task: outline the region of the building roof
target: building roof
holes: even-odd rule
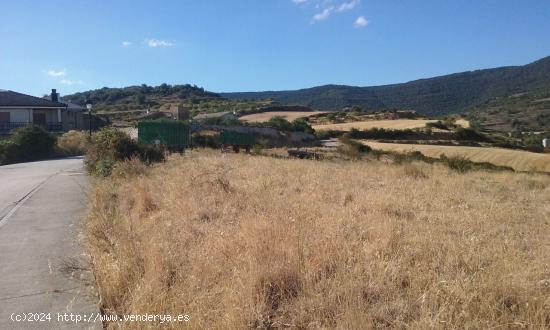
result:
[[[43,107],[60,108],[64,108],[67,106],[65,104],[41,98],[12,91],[8,90],[0,90],[0,107]]]
[[[227,115],[235,115],[231,112],[227,111],[226,112],[208,113],[204,114],[200,114],[196,115],[193,119],[202,119],[215,118],[219,118],[223,117]]]

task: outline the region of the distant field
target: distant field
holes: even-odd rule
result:
[[[458,119],[457,121],[456,119],[456,124],[465,128],[469,128],[470,126],[470,122],[468,120],[462,119]]]
[[[394,151],[419,151],[429,157],[438,157],[442,154],[449,156],[463,156],[473,161],[480,162],[489,162],[497,165],[508,166],[520,171],[528,171],[532,170],[550,172],[550,154],[542,154],[523,151],[497,148],[464,147],[427,145],[399,144],[362,141],[375,149]]]
[[[298,118],[304,117],[308,117],[314,115],[325,113],[320,111],[311,112],[289,111],[281,111],[279,112],[267,112],[248,115],[240,117],[240,120],[251,122],[263,122],[268,121],[272,118],[276,116],[282,117],[289,121],[292,121]]]
[[[355,122],[336,124],[318,125],[312,126],[316,130],[331,130],[348,131],[353,128],[362,130],[365,129],[377,128],[392,129],[405,129],[420,128],[425,127],[426,123],[431,122],[435,122],[435,120],[422,120],[402,119],[397,120],[378,120],[359,122]]]

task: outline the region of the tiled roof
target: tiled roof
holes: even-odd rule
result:
[[[65,108],[67,105],[57,102],[53,102],[53,101],[16,92],[12,91],[0,90],[0,107],[7,107],[11,106],[18,107],[44,107]]]

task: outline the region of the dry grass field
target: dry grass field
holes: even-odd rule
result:
[[[521,328],[544,329],[550,326],[550,176],[530,174],[475,172],[461,175],[442,167],[424,164],[386,165],[379,162],[338,162],[279,159],[201,151],[175,157],[143,174],[98,181],[92,193],[86,232],[104,309],[107,313],[189,314],[189,324],[167,324],[165,328],[220,329],[272,328],[362,329],[383,328],[406,329],[500,329]],[[123,328],[158,328],[154,323],[126,323]],[[135,163],[119,173],[140,168]],[[109,324],[113,330],[121,325]]]
[[[272,118],[277,116],[282,117],[289,121],[292,121],[298,118],[307,117],[319,114],[325,113],[326,112],[318,111],[309,112],[303,111],[276,111],[272,112],[266,112],[254,114],[247,115],[240,117],[240,120],[251,122],[264,122],[268,121]]]
[[[455,123],[460,126],[464,128],[470,128],[470,122],[468,120],[464,119],[460,118],[462,119],[457,119]]]
[[[425,120],[403,119],[396,120],[377,120],[357,122],[342,123],[338,124],[316,125],[312,127],[317,131],[322,130],[349,131],[353,128],[361,130],[374,128],[395,129],[407,129],[420,128],[425,127],[426,123],[437,121],[435,120]]]
[[[429,157],[438,157],[442,154],[449,156],[462,156],[476,162],[489,162],[498,165],[511,167],[519,171],[533,171],[550,172],[550,154],[545,154],[529,152],[518,150],[495,148],[488,148],[461,146],[418,145],[414,144],[381,143],[370,141],[361,141],[375,149],[382,150],[403,152],[414,151],[419,151]]]

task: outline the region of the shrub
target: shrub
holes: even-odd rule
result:
[[[414,161],[420,161],[428,163],[433,163],[434,159],[431,158],[426,156],[419,151],[410,151],[412,152],[402,153],[398,153],[394,155],[394,162],[397,164],[410,163]]]
[[[8,140],[0,140],[0,165],[10,164],[16,162],[17,149],[17,145],[15,145],[12,141]]]
[[[314,133],[314,131],[313,129],[307,120],[303,118],[297,118],[292,122],[293,130],[295,131],[309,133]]]
[[[350,137],[356,139],[384,139],[395,140],[399,139],[418,140],[430,138],[432,137],[427,134],[409,129],[401,130],[396,130],[380,128],[372,128],[367,130],[362,130],[362,131],[355,129],[350,130]]]
[[[426,124],[426,127],[429,128],[434,128],[446,130],[449,130],[449,127],[444,123],[440,120],[436,121],[438,122],[430,122]]]
[[[16,129],[8,141],[2,142],[2,146],[0,148],[0,164],[6,164],[38,160],[48,158],[54,154],[54,149],[56,141],[56,136],[48,132],[42,127],[34,125],[29,125],[27,126]]]
[[[139,149],[139,158],[142,162],[146,164],[150,164],[164,161],[164,154],[157,148],[153,146],[147,145],[138,145]]]
[[[196,134],[192,136],[192,146],[195,147],[219,148],[220,146],[217,136],[214,135]]]
[[[448,157],[444,154],[443,153],[440,157],[441,160],[447,167],[460,173],[464,173],[469,171],[473,169],[474,165],[472,161],[471,161],[465,157],[461,156],[454,156]]]
[[[85,132],[72,130],[65,133],[57,139],[57,150],[59,154],[67,156],[72,156],[81,155],[85,154],[88,142],[87,136]]]
[[[282,117],[278,116],[274,116],[270,120],[266,122],[266,126],[278,129],[284,131],[292,131],[293,129],[293,125],[287,120]]]
[[[112,159],[106,158],[102,158],[95,164],[94,173],[96,175],[102,177],[106,177],[110,175],[115,163]]]
[[[155,162],[159,162],[164,160],[164,156],[161,151],[151,146],[140,145],[129,137],[127,134],[114,128],[103,128],[92,136],[89,146],[87,150],[85,162],[88,172],[103,176],[108,176],[116,162],[122,161],[137,157],[143,162],[149,164]]]
[[[341,144],[338,148],[338,151],[342,154],[352,159],[360,159],[362,154],[370,152],[373,149],[369,146],[361,143],[351,139],[349,132],[340,137],[339,140]]]
[[[457,140],[477,141],[478,142],[493,142],[493,140],[488,136],[471,128],[463,128],[459,127],[453,135],[453,137]]]
[[[313,133],[316,135],[317,139],[323,140],[333,138],[339,137],[343,135],[345,133],[341,131],[327,130],[320,130]]]

